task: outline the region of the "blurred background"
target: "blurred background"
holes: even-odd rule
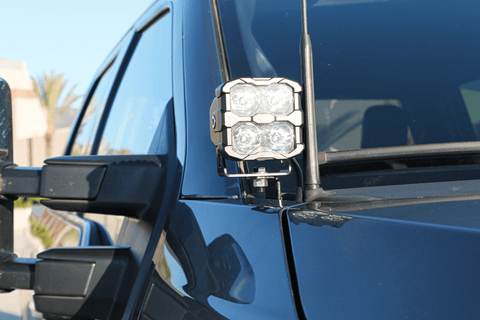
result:
[[[9,84],[12,92],[14,154],[14,162],[20,166],[42,166],[45,158],[62,155],[74,120],[95,72],[103,60],[143,12],[152,4],[153,0],[135,0],[69,1],[51,0],[37,1],[2,1],[0,13],[0,77],[5,79]],[[29,257],[29,252],[35,252],[35,243],[25,242],[23,237],[28,234],[30,210],[27,203],[26,208],[15,208],[15,253],[22,257]],[[18,290],[7,294],[0,294],[0,320],[21,319],[22,292]]]

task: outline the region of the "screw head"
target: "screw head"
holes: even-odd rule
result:
[[[212,115],[211,124],[213,129],[215,129],[216,125],[216,119],[215,115]]]

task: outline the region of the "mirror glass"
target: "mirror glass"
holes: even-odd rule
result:
[[[11,151],[12,143],[11,111],[11,93],[8,84],[4,79],[0,78],[0,161],[12,161],[12,157],[13,155]]]

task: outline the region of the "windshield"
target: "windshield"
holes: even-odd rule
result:
[[[317,136],[319,150],[328,152],[392,146],[402,146],[452,142],[478,141],[480,133],[480,1],[396,0],[310,0],[308,4],[309,31],[313,46],[316,106]],[[218,0],[231,78],[250,77],[284,77],[301,82],[299,44],[302,31],[301,18],[301,1],[281,0]]]

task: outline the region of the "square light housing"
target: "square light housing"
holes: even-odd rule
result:
[[[291,158],[301,153],[304,148],[302,133],[303,117],[300,101],[301,86],[296,82],[283,78],[243,78],[227,82],[217,88],[215,98],[210,109],[210,127],[211,139],[217,149],[217,153],[226,159],[237,160],[271,160],[275,159],[282,160]]]

